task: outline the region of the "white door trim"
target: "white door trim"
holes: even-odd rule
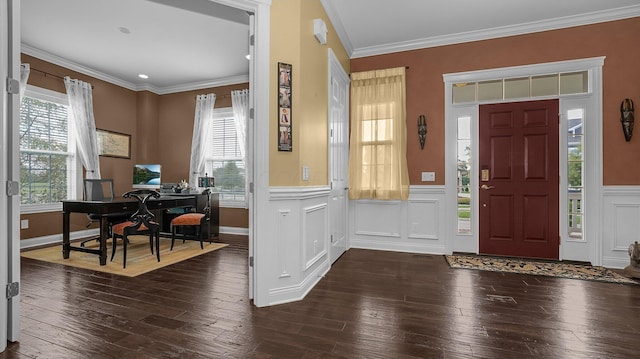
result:
[[[465,72],[442,75],[445,85],[445,170],[446,174],[445,197],[448,204],[455,204],[457,200],[457,163],[456,154],[457,128],[456,119],[459,114],[467,114],[472,116],[472,155],[471,168],[477,168],[478,138],[477,126],[473,125],[477,121],[479,102],[454,105],[452,93],[453,84],[504,78],[525,77],[529,76],[589,70],[589,93],[585,95],[564,95],[552,97],[560,99],[560,109],[565,101],[578,97],[586,97],[590,113],[585,120],[585,162],[590,165],[585,167],[584,190],[585,225],[583,245],[587,247],[582,258],[575,258],[570,251],[566,235],[561,233],[560,259],[568,259],[588,261],[595,265],[601,265],[602,261],[601,213],[602,169],[602,68],[605,57],[592,58]],[[470,251],[478,253],[478,210],[477,175],[471,174],[471,185],[472,234],[468,236],[460,236],[457,232],[457,207],[453,205],[447,206],[447,240],[445,246],[447,253],[455,251]],[[561,188],[561,203],[566,201],[566,180]],[[538,98],[526,98],[522,99],[510,99],[509,102],[520,101],[532,101]],[[560,159],[560,168],[566,168],[566,156]],[[562,146],[566,146],[564,136],[563,132],[560,137]],[[561,211],[561,228],[566,219]]]
[[[20,196],[8,193],[7,184],[11,182],[19,184],[19,111],[20,99],[19,94],[8,94],[5,79],[10,78],[18,80],[20,76],[20,0],[7,0],[0,10],[0,23],[7,26],[0,33],[4,34],[0,40],[1,51],[0,58],[0,76],[3,82],[0,88],[3,98],[0,108],[2,128],[1,132],[0,179],[3,188],[0,203],[0,282],[2,293],[4,293],[7,283],[15,283],[20,284],[20,234],[19,230],[20,208]],[[10,299],[3,297],[0,309],[1,324],[0,333],[0,351],[5,350],[7,340],[13,342],[19,340],[20,324],[20,293]]]
[[[329,136],[328,141],[329,176],[328,180],[330,184],[329,205],[329,230],[330,238],[328,239],[329,256],[330,264],[332,264],[349,248],[348,223],[348,213],[349,207],[347,183],[348,173],[348,158],[349,158],[348,147],[349,93],[350,79],[346,72],[335,55],[331,48],[328,48],[328,132]],[[337,78],[341,85],[344,84],[344,96],[345,100],[342,117],[343,121],[340,134],[332,134],[333,126],[332,114],[336,108],[332,99],[335,94],[332,78]],[[343,165],[339,171],[343,172],[339,177],[344,180],[339,182],[334,182],[335,175],[333,172],[336,168],[335,163],[336,157],[339,157],[338,163]],[[333,202],[335,198],[342,198],[341,203],[337,204],[345,211],[340,218],[331,212],[336,210],[336,203]],[[335,151],[335,137],[340,136],[338,143],[344,143],[347,147],[340,146],[344,151]],[[338,233],[343,236],[338,242],[333,241],[336,227],[341,227]]]

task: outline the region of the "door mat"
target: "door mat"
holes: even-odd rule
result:
[[[640,282],[634,280],[617,273],[604,267],[553,261],[535,260],[519,258],[476,255],[445,255],[445,258],[451,268],[475,269],[478,270],[546,276],[586,280],[625,284],[632,284],[639,285]]]

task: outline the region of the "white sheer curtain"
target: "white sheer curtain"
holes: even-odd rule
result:
[[[64,81],[69,101],[70,111],[70,118],[76,130],[76,134],[77,150],[83,165],[86,171],[86,179],[101,179],[99,161],[98,146],[94,115],[93,112],[92,91],[91,84],[75,79],[71,79],[67,76]]]
[[[27,82],[29,77],[30,71],[30,65],[27,63],[23,64],[21,64],[20,75],[20,87],[19,89],[20,99],[21,101],[24,96],[24,94],[26,90]]]
[[[247,144],[246,140],[247,134],[247,125],[249,113],[249,90],[243,90],[231,91],[233,116],[235,121],[237,138],[241,154],[242,159],[245,165],[245,199],[244,204],[246,208],[248,203],[247,198],[249,183],[249,170],[251,167],[246,155],[247,149]]]
[[[210,127],[212,122],[213,113],[216,97],[215,93],[214,94],[198,95],[196,101],[193,132],[189,174],[189,185],[192,189],[197,187],[199,176],[204,176],[205,166],[205,159],[207,144],[209,140],[208,136]]]

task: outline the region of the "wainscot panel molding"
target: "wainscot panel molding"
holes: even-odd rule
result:
[[[302,233],[302,258],[304,258],[305,263],[303,271],[306,271],[327,255],[327,249],[328,241],[325,239],[328,234],[328,204],[324,203],[303,208]]]
[[[268,229],[267,237],[277,239],[277,244],[267,250],[270,252],[256,259],[261,261],[261,271],[268,270],[263,276],[268,282],[268,305],[284,303],[303,299],[307,294],[330,268],[328,252],[329,243],[328,224],[328,198],[330,191],[329,187],[271,187],[269,194],[269,209],[272,226]]]
[[[350,202],[350,223],[352,223],[350,237],[351,248],[356,248],[434,254],[446,254],[445,237],[445,217],[440,214],[445,213],[445,186],[410,186],[410,194],[408,201],[355,200]]]
[[[602,236],[603,240],[602,245],[602,265],[609,268],[623,268],[629,264],[628,247],[635,241],[640,241],[640,186],[603,186],[603,215]]]

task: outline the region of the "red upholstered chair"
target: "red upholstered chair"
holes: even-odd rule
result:
[[[117,244],[117,239],[122,237],[123,253],[123,268],[126,268],[126,262],[128,238],[129,235],[149,235],[149,241],[152,255],[154,252],[154,238],[155,240],[155,250],[158,262],[160,261],[159,238],[159,232],[160,226],[155,220],[155,216],[147,209],[147,202],[149,198],[159,198],[161,194],[154,190],[141,189],[128,192],[122,196],[128,198],[135,197],[138,201],[138,210],[130,217],[128,221],[114,225],[112,229],[113,244],[111,260],[112,262],[115,255]]]
[[[209,225],[211,212],[212,208],[211,203],[212,197],[208,188],[202,193],[207,195],[207,204],[202,213],[186,213],[176,217],[171,222],[172,237],[170,250],[173,249],[176,237],[176,236],[180,230],[180,236],[183,240],[183,244],[186,239],[199,240],[201,249],[203,249],[203,232],[210,236]],[[187,233],[190,227],[192,233]],[[206,239],[211,243],[210,237]]]

